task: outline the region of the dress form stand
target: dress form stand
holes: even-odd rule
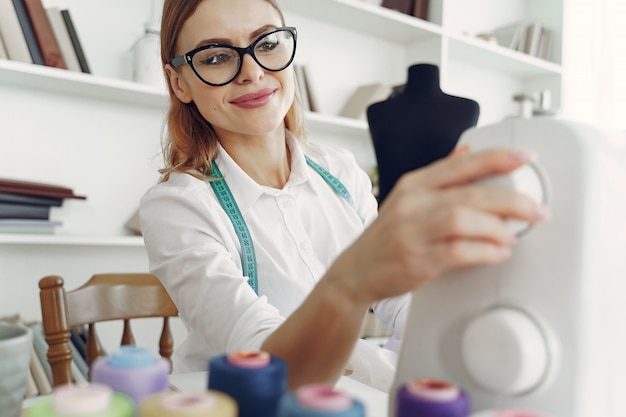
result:
[[[438,66],[429,64],[416,64],[409,68],[407,82],[403,91],[384,101],[370,105],[366,111],[371,135],[377,160],[380,187],[379,202],[382,202],[400,176],[406,172],[425,166],[447,155],[454,149],[461,134],[470,127],[476,126],[479,115],[479,104],[470,99],[449,95],[441,91]]]

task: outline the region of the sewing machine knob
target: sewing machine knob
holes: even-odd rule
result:
[[[547,343],[538,323],[525,313],[517,309],[500,307],[488,311],[473,319],[465,329],[462,342],[462,355],[467,368],[472,377],[481,385],[492,393],[507,395],[521,395],[536,389],[544,379],[548,371],[549,361],[549,354]]]
[[[546,178],[536,163],[529,163],[507,174],[493,176],[484,178],[475,182],[478,184],[501,188],[509,188],[528,196],[537,202],[546,205],[548,200],[547,183]],[[514,219],[509,219],[507,222],[508,227],[518,236],[528,231],[531,225],[527,222]]]

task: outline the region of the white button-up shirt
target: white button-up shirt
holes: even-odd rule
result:
[[[188,330],[188,338],[181,344],[177,344],[174,362],[174,371],[206,370],[210,357],[239,350],[258,351],[265,340],[305,299],[338,255],[357,238],[377,214],[377,203],[371,192],[371,183],[367,175],[357,164],[353,156],[346,151],[299,142],[288,138],[291,155],[291,173],[286,185],[280,190],[256,184],[220,146],[216,161],[248,226],[256,255],[259,296],[249,286],[242,272],[240,243],[231,222],[208,182],[188,174],[172,173],[168,181],[155,185],[142,198],[140,211],[141,225],[148,253],[151,272],[161,280],[179,309],[180,315]],[[347,368],[352,369],[354,378],[379,388],[388,389],[392,381],[395,366],[394,353],[359,340]],[[380,319],[390,328],[401,332],[409,298],[405,296],[377,303],[374,308]],[[340,180],[350,193],[354,202],[353,207],[305,162],[303,145],[307,155]]]

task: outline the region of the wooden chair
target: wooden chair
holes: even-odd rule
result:
[[[70,338],[70,329],[75,326],[89,326],[86,345],[86,361],[89,365],[103,353],[96,332],[96,322],[123,320],[124,326],[121,345],[134,345],[134,338],[130,325],[130,319],[154,317],[163,317],[163,326],[159,342],[159,354],[170,360],[173,350],[173,341],[169,325],[169,318],[178,316],[178,310],[158,279],[151,274],[133,273],[120,273],[118,274],[96,274],[81,287],[67,292],[64,287],[64,280],[58,276],[46,276],[39,281],[41,308],[44,334],[49,347],[47,355],[53,377],[53,387],[72,382],[71,366],[72,352],[69,342]]]

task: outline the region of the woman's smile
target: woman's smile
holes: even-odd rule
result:
[[[243,95],[236,98],[230,101],[231,104],[247,109],[257,108],[265,105],[271,101],[275,94],[277,90],[272,88],[265,88],[256,92]]]

